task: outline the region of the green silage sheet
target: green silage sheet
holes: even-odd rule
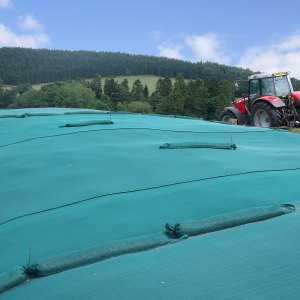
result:
[[[189,239],[169,246],[135,254],[122,256],[80,268],[71,270],[47,277],[34,280],[3,295],[3,300],[22,299],[105,299],[109,300],[120,299],[163,299],[167,300],[180,299],[189,299],[193,300],[202,299],[249,299],[266,300],[299,299],[300,288],[299,284],[300,254],[298,250],[300,246],[299,233],[300,229],[299,214],[300,205],[299,201],[296,205],[296,212],[280,218],[275,218],[265,222],[254,223]]]
[[[99,245],[122,245],[128,241],[163,234],[165,224],[187,223],[255,208],[287,203],[296,205],[295,212],[259,222],[201,235],[173,244],[165,244],[159,240],[155,249],[140,247],[138,253],[130,252],[82,267],[78,265],[73,269],[43,278],[34,279],[1,295],[4,299],[39,298],[42,294],[44,299],[103,299],[229,299],[231,295],[241,298],[262,299],[267,295],[274,299],[284,294],[278,278],[290,278],[292,288],[286,291],[290,298],[300,296],[300,290],[295,283],[300,275],[298,250],[300,239],[296,233],[300,223],[297,207],[300,195],[297,182],[300,178],[300,135],[286,131],[237,126],[194,119],[165,116],[103,112],[99,111],[49,108],[41,109],[0,110],[0,241],[0,275],[28,264],[29,258],[32,264],[47,261],[56,261],[56,257],[68,257],[68,253],[84,253],[85,249],[98,249]],[[183,147],[169,151],[158,148],[167,143],[180,145],[187,142],[197,145],[237,145],[235,150],[196,147],[188,148]],[[265,267],[266,273],[265,277],[256,269],[261,264]],[[85,126],[61,127],[65,124],[85,124]],[[233,288],[233,284],[240,285],[240,292]],[[288,260],[290,256],[295,266]]]

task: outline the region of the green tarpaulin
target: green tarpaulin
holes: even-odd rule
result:
[[[298,280],[300,274],[299,235],[299,188],[297,183],[300,178],[300,135],[286,131],[238,126],[180,117],[101,112],[90,110],[62,109],[40,109],[0,110],[0,242],[0,285],[12,287],[0,295],[4,299],[181,299],[297,299],[300,295]],[[258,222],[241,224],[235,227],[196,236],[174,243],[165,243],[169,237],[164,235],[166,223],[202,224],[204,220],[218,216],[235,216],[241,211],[249,211],[261,207],[273,207],[281,204],[295,205],[295,211]],[[59,273],[40,278],[20,274],[20,269],[48,262],[56,264],[58,258],[64,261],[83,254],[91,255],[93,260],[62,269],[57,269]],[[99,261],[93,257],[104,257],[108,247],[129,247],[131,239],[140,246],[136,250],[118,254]],[[183,145],[187,142],[191,145],[237,145],[234,151],[209,147],[183,147],[168,151],[159,147],[166,144]],[[86,126],[64,127],[64,124],[83,124]],[[145,242],[146,247],[139,245]]]

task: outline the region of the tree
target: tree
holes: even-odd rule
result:
[[[156,84],[156,93],[160,94],[161,96],[165,97],[169,96],[172,91],[172,82],[170,78],[168,77],[163,78],[165,79],[159,79]]]
[[[121,83],[121,85],[125,90],[129,92],[130,91],[129,87],[129,83],[127,78],[125,78]]]
[[[15,100],[17,96],[17,92],[16,88],[12,88],[14,89],[2,89],[2,92],[0,92],[1,95],[2,93],[2,97],[0,94],[0,108],[6,108],[10,106]]]
[[[216,113],[215,117],[218,118],[220,114],[224,109],[225,107],[230,106],[232,101],[234,97],[234,83],[228,80],[221,80],[219,90],[219,94],[217,97]]]
[[[174,87],[170,95],[169,100],[170,98],[169,105],[169,112],[172,114],[184,115],[184,110],[187,99],[187,90],[185,82],[183,77],[180,73],[176,78],[174,85]]]
[[[44,99],[44,94],[42,90],[38,90],[30,89],[21,94],[17,97],[15,99],[12,104],[9,105],[10,108],[21,108],[40,107],[47,107],[47,103]]]
[[[143,95],[145,100],[147,101],[149,98],[149,90],[147,84],[145,84],[143,91]]]
[[[144,93],[144,88],[140,80],[138,78],[133,84],[131,93],[134,100],[141,101],[145,100]]]
[[[102,82],[101,77],[100,75],[96,75],[92,81],[91,81],[89,85],[90,87],[95,93],[97,99],[101,100],[102,94]]]
[[[61,88],[61,98],[57,106],[64,107],[74,107],[87,108],[88,106],[88,102],[93,101],[97,98],[94,92],[83,84],[79,82],[66,82]]]
[[[105,79],[104,88],[104,93],[111,98],[111,95],[116,92],[117,82],[112,78],[107,78]]]
[[[194,81],[190,81],[187,86],[188,88],[188,97],[186,106],[186,110],[188,114],[193,116],[206,118],[207,113],[207,109],[206,105],[208,101],[209,97],[207,89],[204,84],[205,83],[201,80],[198,80]]]
[[[240,79],[245,79],[254,73],[247,69],[225,66],[210,62],[201,62],[193,63],[176,59],[143,55],[135,55],[123,53],[84,51],[73,51],[42,49],[35,49],[11,47],[2,47],[0,50],[0,71],[1,77],[5,84],[10,84],[15,85],[25,83],[38,83],[59,81],[67,79],[74,80],[80,78],[92,78],[100,72],[103,77],[112,76],[123,75],[127,76],[131,74],[150,75],[174,77],[179,73],[183,74],[185,79],[194,79],[199,78],[203,79],[214,78],[233,80]]]
[[[219,87],[219,82],[217,78],[215,77],[204,80],[206,81],[205,82],[205,85],[208,91],[209,95],[211,98],[219,95],[220,92]]]
[[[131,101],[132,96],[128,89],[121,84],[117,84],[113,93],[111,96],[111,100],[114,105],[115,105],[119,102],[127,102]]]

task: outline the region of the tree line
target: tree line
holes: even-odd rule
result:
[[[49,84],[43,85],[40,90],[33,89],[30,84],[22,84],[10,89],[4,88],[3,82],[0,86],[0,108],[18,108],[41,107],[72,107],[133,112],[181,115],[200,117],[207,119],[216,119],[225,106],[228,106],[233,99],[234,93],[234,85],[232,81],[224,79],[211,78],[204,80],[199,79],[186,81],[180,73],[176,78],[174,84],[169,77],[159,78],[156,83],[155,91],[150,94],[147,84],[142,84],[138,78],[130,88],[126,77],[123,81],[119,82],[112,78],[106,78],[104,81],[101,76],[97,75],[91,80],[73,80],[59,81]]]
[[[14,85],[29,83],[31,84],[52,82],[70,79],[88,79],[100,74],[105,77],[140,75],[153,75],[161,77],[168,77],[175,78],[179,73],[186,79],[203,79],[215,78],[231,80],[245,79],[254,73],[248,69],[228,66],[210,62],[201,62],[194,63],[187,61],[147,55],[135,55],[124,53],[87,51],[76,51],[22,48],[6,47],[0,48],[0,77],[5,84]]]

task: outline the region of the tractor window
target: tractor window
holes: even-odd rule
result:
[[[286,76],[280,76],[275,78],[275,84],[276,96],[278,96],[280,97],[289,95],[291,93],[291,89],[289,84],[288,79]]]
[[[258,80],[251,80],[250,83],[250,88],[249,99],[252,100],[257,99],[259,95],[259,89]]]
[[[276,95],[274,85],[274,79],[271,77],[266,78],[260,79],[261,87],[261,95]]]

